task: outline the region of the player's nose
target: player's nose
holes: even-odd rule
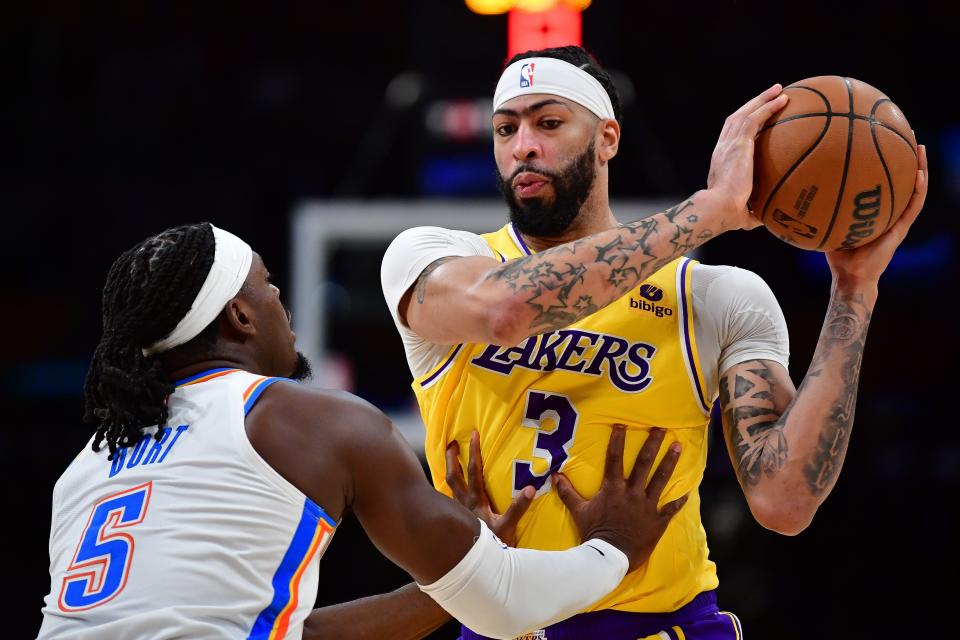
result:
[[[542,157],[542,147],[534,129],[524,123],[521,123],[514,138],[513,157],[520,162]]]

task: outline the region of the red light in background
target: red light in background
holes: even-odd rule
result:
[[[581,11],[559,2],[554,8],[548,11],[534,13],[515,9],[508,12],[508,58],[525,51],[570,45],[581,45],[582,33]]]

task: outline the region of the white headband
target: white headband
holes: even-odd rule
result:
[[[493,103],[494,111],[501,108],[506,102],[521,95],[536,94],[550,94],[567,98],[586,108],[602,119],[615,119],[610,98],[603,86],[591,75],[570,63],[554,58],[528,58],[516,61],[505,69],[497,85]]]
[[[219,314],[229,300],[236,296],[247,277],[252,263],[252,249],[248,244],[233,234],[211,225],[215,239],[215,256],[209,272],[190,309],[168,336],[142,350],[143,356],[152,356],[186,343],[201,333]]]

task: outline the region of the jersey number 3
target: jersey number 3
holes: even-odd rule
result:
[[[146,514],[152,490],[152,481],[133,488],[107,496],[95,504],[72,561],[63,580],[59,598],[59,606],[62,611],[69,612],[86,610],[106,603],[122,591],[126,583],[134,551],[134,537],[125,531],[142,522]]]
[[[531,485],[537,490],[538,495],[549,489],[550,485],[548,481],[551,474],[560,470],[569,457],[569,451],[574,439],[579,415],[568,398],[560,394],[551,394],[533,390],[528,391],[522,426],[539,430],[534,445],[533,456],[547,460],[548,469],[540,474],[535,473],[531,462],[518,460],[514,460],[514,494]],[[544,429],[546,421],[552,421],[554,426],[549,432]]]

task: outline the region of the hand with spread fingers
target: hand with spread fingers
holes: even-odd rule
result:
[[[531,486],[525,487],[516,497],[511,505],[502,515],[495,512],[490,503],[486,490],[483,477],[483,468],[478,431],[473,431],[470,443],[470,455],[468,465],[468,478],[465,480],[459,457],[460,451],[458,442],[454,441],[449,444],[446,451],[446,482],[451,487],[455,499],[470,510],[478,517],[507,545],[516,547],[517,541],[516,530],[517,524],[532,502],[536,490]]]
[[[680,443],[671,444],[648,484],[646,481],[665,437],[665,430],[653,428],[640,450],[631,474],[625,478],[623,461],[626,429],[623,425],[615,425],[611,434],[605,461],[604,475],[599,491],[589,500],[583,498],[563,474],[557,473],[553,477],[559,496],[570,511],[583,541],[599,537],[623,551],[630,561],[629,571],[633,571],[646,561],[661,538],[673,516],[680,511],[687,499],[685,495],[658,508],[660,498],[677,464],[680,454]]]
[[[708,188],[725,194],[738,214],[729,220],[730,228],[750,229],[761,225],[760,221],[750,214],[748,202],[753,186],[754,153],[756,136],[765,123],[788,103],[789,96],[782,92],[781,84],[775,84],[749,101],[726,119],[712,156],[707,182]]]

